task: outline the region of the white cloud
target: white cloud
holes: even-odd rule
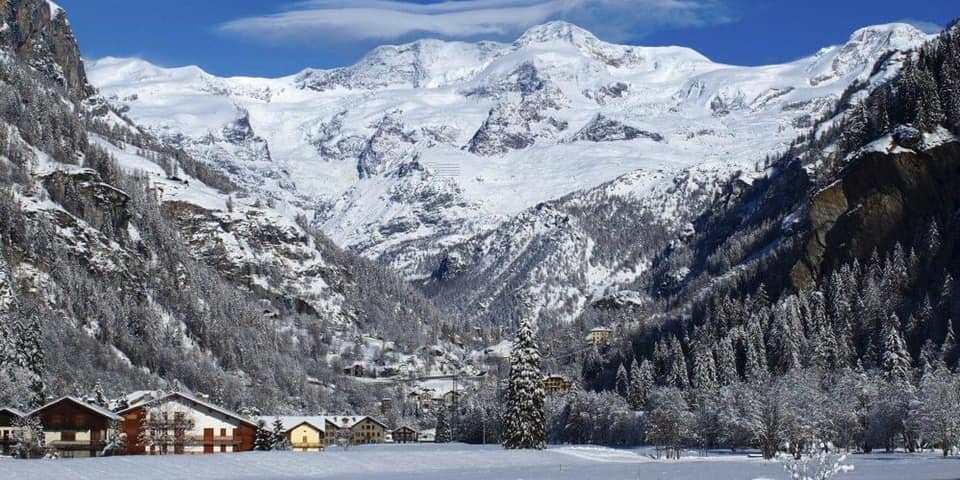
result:
[[[277,43],[326,39],[336,39],[341,41],[388,40],[414,36],[434,36],[444,38],[471,38],[484,37],[505,39],[533,25],[556,19],[564,19],[594,31],[603,38],[614,40],[643,35],[659,28],[706,25],[731,21],[719,0],[449,0],[438,3],[418,4],[392,0],[309,0],[291,4],[286,10],[273,14],[236,19],[220,26],[221,31]]]

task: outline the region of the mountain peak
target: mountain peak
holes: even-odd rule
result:
[[[907,23],[889,23],[864,27],[857,30],[852,33],[847,43],[871,44],[884,47],[890,49],[907,49],[915,47],[917,43],[926,39],[928,35],[916,27]]]
[[[532,27],[525,32],[515,43],[517,45],[526,45],[538,43],[546,43],[559,41],[574,44],[581,44],[585,42],[599,42],[599,39],[590,32],[580,27],[565,21],[553,21]]]

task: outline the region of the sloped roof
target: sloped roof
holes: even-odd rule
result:
[[[112,420],[122,420],[122,417],[115,413],[98,405],[91,404],[78,398],[70,396],[64,396],[50,402],[26,414],[32,416],[52,406],[65,401],[71,402],[87,409],[97,414]]]
[[[24,417],[25,413],[21,411],[12,407],[2,407],[1,409],[0,407],[0,412],[6,411],[15,416],[20,418]]]
[[[323,418],[339,429],[347,428],[351,428],[357,424],[362,422],[368,419],[373,422],[376,423],[386,429],[390,428],[387,425],[373,417],[369,416],[350,416],[342,415],[338,416],[327,416]]]
[[[172,392],[158,398],[142,404],[130,407],[117,413],[122,414],[141,407],[152,404],[159,404],[171,399],[178,398],[185,400],[193,404],[198,405],[226,416],[234,419],[240,422],[256,427],[256,423],[243,417],[237,413],[204,401],[192,395],[182,392]]]
[[[287,432],[305,423],[313,427],[319,431],[325,431],[325,421],[326,417],[322,416],[261,416],[256,419],[259,420],[263,420],[267,426],[271,426],[276,419],[280,419],[284,431]]]

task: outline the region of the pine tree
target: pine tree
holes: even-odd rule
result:
[[[685,355],[679,340],[676,336],[672,336],[670,340],[669,361],[669,366],[667,384],[681,389],[686,388],[689,384],[689,372],[686,361]]]
[[[956,347],[956,340],[952,322],[949,318],[946,320],[947,328],[945,338],[940,348],[940,360],[948,368],[952,366],[953,353]]]
[[[117,401],[115,408],[116,411],[121,411],[129,408],[129,404],[127,399],[127,395],[126,391],[121,391],[120,395]]]
[[[29,371],[31,375],[31,382],[30,387],[32,394],[30,402],[31,406],[36,407],[42,406],[46,401],[46,387],[44,382],[45,372],[45,356],[42,344],[42,331],[36,306],[29,315],[29,325],[20,333],[20,338],[18,355],[21,366]]]
[[[906,347],[905,342],[900,332],[899,321],[895,314],[891,314],[884,327],[884,348],[882,356],[882,364],[885,377],[888,380],[895,380],[902,381],[908,379],[911,368],[911,359]]]
[[[719,339],[715,349],[715,354],[717,361],[717,375],[719,384],[722,386],[730,385],[739,381],[739,376],[737,370],[736,357],[733,345],[733,339],[728,335]]]
[[[630,379],[628,387],[627,400],[632,410],[642,410],[644,401],[643,388],[641,384],[641,372],[635,357],[631,364],[630,373]]]
[[[541,368],[541,358],[539,349],[535,342],[532,327],[529,320],[523,320],[515,338],[511,358],[511,369],[504,416],[503,447],[510,449],[544,449],[546,441],[546,423],[544,406],[545,398]]]
[[[103,389],[101,382],[98,380],[95,385],[94,390],[94,401],[97,405],[102,407],[108,410],[110,406]]]
[[[693,379],[692,383],[694,387],[702,392],[715,392],[719,387],[717,380],[716,364],[711,349],[704,346],[698,346],[694,351]]]
[[[452,441],[452,438],[447,409],[445,406],[442,406],[437,409],[436,418],[435,443],[448,443]]]
[[[282,420],[278,417],[276,417],[273,422],[271,436],[271,450],[284,450],[287,442],[286,432]]]
[[[273,436],[263,419],[257,421],[257,427],[254,440],[254,447],[256,450],[265,451],[271,450],[273,446]]]
[[[628,374],[626,369],[622,362],[620,363],[616,375],[616,382],[615,386],[616,392],[622,396],[626,397],[629,383],[630,382]]]

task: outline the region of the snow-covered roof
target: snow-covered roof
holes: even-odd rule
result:
[[[590,332],[612,332],[612,329],[607,327],[595,327],[590,330]]]
[[[122,420],[122,417],[115,413],[103,407],[89,403],[76,397],[68,396],[64,396],[50,402],[28,413],[27,415],[32,416],[52,406],[64,401],[68,401],[85,408],[97,414],[113,420]]]
[[[2,407],[1,409],[0,407],[0,412],[7,412],[17,417],[23,417],[25,413],[21,411],[12,407]]]
[[[325,419],[328,417],[320,416],[261,416],[256,419],[259,420],[263,420],[266,425],[269,426],[273,425],[276,419],[280,419],[283,431],[287,432],[295,428],[300,425],[305,423],[313,427],[319,431],[325,431]]]
[[[170,399],[179,398],[234,419],[252,426],[256,426],[256,424],[237,413],[204,401],[192,395],[182,392],[172,392],[150,401],[136,406],[132,406],[119,412],[121,414],[140,407],[153,403],[161,403]]]
[[[125,395],[121,398],[115,399],[112,403],[117,407],[121,402],[121,400],[125,400],[127,408],[138,406],[160,397],[161,397],[165,394],[162,390],[138,390]]]
[[[276,419],[280,419],[284,431],[288,431],[306,422],[320,431],[325,431],[327,421],[337,429],[348,429],[368,419],[382,426],[386,429],[387,425],[373,417],[360,415],[317,415],[315,416],[259,416],[253,421],[263,420],[266,425],[271,426]]]

